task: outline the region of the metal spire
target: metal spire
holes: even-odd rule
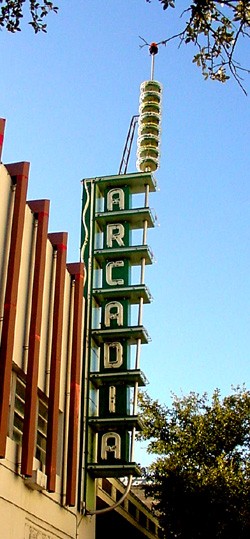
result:
[[[155,56],[158,52],[158,48],[157,43],[153,42],[152,42],[149,47],[149,51],[151,56],[151,80],[154,80],[154,72]]]

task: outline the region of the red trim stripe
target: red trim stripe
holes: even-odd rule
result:
[[[28,181],[29,163],[24,163],[5,165],[8,171],[13,180],[16,184],[14,207],[12,223],[10,248],[9,255],[5,296],[5,304],[6,308],[4,314],[0,353],[0,458],[5,456],[8,421],[9,398],[10,392],[12,365],[12,360],[14,344],[15,325],[16,319],[16,308],[18,289],[20,269],[21,252],[23,235],[27,189]]]
[[[57,245],[57,250],[63,250],[61,251],[66,250],[67,250],[67,245],[63,244],[59,244],[61,245]]]
[[[5,119],[0,118],[0,161],[1,159],[2,150],[4,138],[5,123]]]
[[[47,490],[54,493],[56,486],[56,473],[57,453],[58,433],[59,411],[60,381],[61,352],[62,344],[63,311],[66,263],[66,249],[60,246],[67,246],[67,233],[63,232],[59,233],[49,234],[48,236],[54,248],[57,252],[55,285],[53,321],[52,344],[50,374],[48,417],[47,443],[46,452],[46,473],[48,478],[47,485]]]
[[[16,308],[16,304],[12,303],[13,304],[4,304],[4,310],[9,310],[12,306],[15,310]]]
[[[40,337],[42,317],[42,309],[46,255],[49,208],[49,200],[37,201],[29,202],[30,209],[38,216],[38,225],[36,239],[36,244],[34,269],[30,329],[29,337],[28,360],[26,389],[25,400],[24,425],[23,431],[22,450],[21,473],[26,476],[32,476],[33,464],[33,458],[35,451],[37,407],[37,392],[39,363],[40,343]]]
[[[80,380],[81,358],[82,330],[83,289],[84,266],[81,262],[77,264],[68,264],[67,268],[71,275],[73,280],[75,280],[74,297],[73,331],[72,342],[71,367],[70,401],[69,422],[68,445],[67,468],[66,505],[74,506],[76,502],[77,478],[77,465],[79,424],[80,406]]]

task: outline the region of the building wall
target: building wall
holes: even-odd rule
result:
[[[41,538],[45,539],[82,537],[92,539],[95,535],[95,519],[83,517],[79,501],[78,486],[80,411],[82,340],[82,327],[84,265],[80,263],[67,264],[67,232],[48,234],[49,201],[26,201],[29,167],[29,163],[17,163],[10,165],[0,164],[0,198],[1,202],[0,223],[0,364],[0,518],[1,526],[0,537],[11,539]],[[3,135],[4,123],[0,122],[0,135]]]
[[[134,539],[162,539],[162,531],[152,508],[152,504],[147,503],[141,501],[143,497],[143,491],[141,488],[139,497],[135,494],[133,486],[127,497],[122,501],[121,505],[117,507],[115,511],[97,514],[96,529],[96,538],[100,539],[104,536],[110,534],[114,536],[119,535],[120,539],[130,537]],[[120,480],[113,478],[99,478],[97,484],[97,507],[100,509],[114,505],[122,497],[124,490],[124,485]]]

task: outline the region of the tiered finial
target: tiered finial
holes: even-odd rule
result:
[[[157,43],[152,42],[149,47],[149,51],[152,59],[151,66],[151,80],[143,82],[140,87],[140,99],[139,114],[138,129],[137,152],[137,169],[142,172],[153,172],[159,168],[159,157],[161,114],[162,90],[162,84],[154,80],[154,58],[158,51]]]

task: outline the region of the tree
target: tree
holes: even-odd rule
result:
[[[29,12],[31,17],[31,21],[29,23],[33,28],[36,34],[40,31],[46,32],[47,26],[44,20],[50,11],[57,12],[58,8],[52,4],[53,2],[46,0],[39,1],[33,0],[0,0],[0,3],[4,5],[0,8],[0,26],[5,28],[9,31],[13,33],[21,30],[20,25],[23,17],[24,3],[29,4]]]
[[[250,0],[226,0],[222,1],[206,0],[193,0],[190,4],[190,0],[186,1],[186,6],[183,11],[183,0],[179,0],[179,5],[182,10],[180,17],[185,20],[182,30],[162,41],[160,43],[165,45],[170,41],[174,39],[179,39],[181,44],[192,44],[196,47],[196,52],[193,58],[193,62],[202,69],[202,73],[205,79],[209,79],[225,82],[232,75],[245,93],[242,83],[242,75],[245,72],[250,73],[249,69],[242,67],[235,57],[236,49],[239,44],[239,42],[250,37]],[[163,10],[175,7],[175,0],[159,0],[163,6]],[[153,0],[145,0],[150,3]]]
[[[181,44],[192,44],[197,48],[192,61],[202,70],[203,78],[226,82],[232,75],[246,95],[242,82],[244,73],[250,73],[249,69],[242,66],[236,59],[236,50],[239,42],[250,37],[250,0],[192,0],[186,0],[186,6],[183,10],[183,0],[179,0],[178,6],[181,10],[180,17],[185,20],[182,30],[157,44],[166,44],[174,39],[179,39]],[[0,9],[0,26],[11,32],[20,31],[23,14],[24,4],[28,5],[28,9],[31,17],[30,23],[36,34],[40,31],[46,32],[47,26],[44,21],[49,12],[57,12],[58,8],[49,0],[0,0],[0,4],[4,4]],[[175,0],[158,0],[162,5],[164,10],[175,7]],[[149,45],[143,38],[144,45]],[[154,0],[144,0],[150,3]]]
[[[174,394],[171,409],[153,400],[145,393],[140,395],[140,406],[143,428],[140,439],[150,440],[147,452],[159,456],[146,472],[146,495],[153,496],[153,504],[167,538],[194,539],[247,539],[250,534],[250,393],[245,387],[234,389],[232,394],[222,399],[218,390],[214,392],[210,403],[207,394],[200,396],[194,393],[179,398]]]

